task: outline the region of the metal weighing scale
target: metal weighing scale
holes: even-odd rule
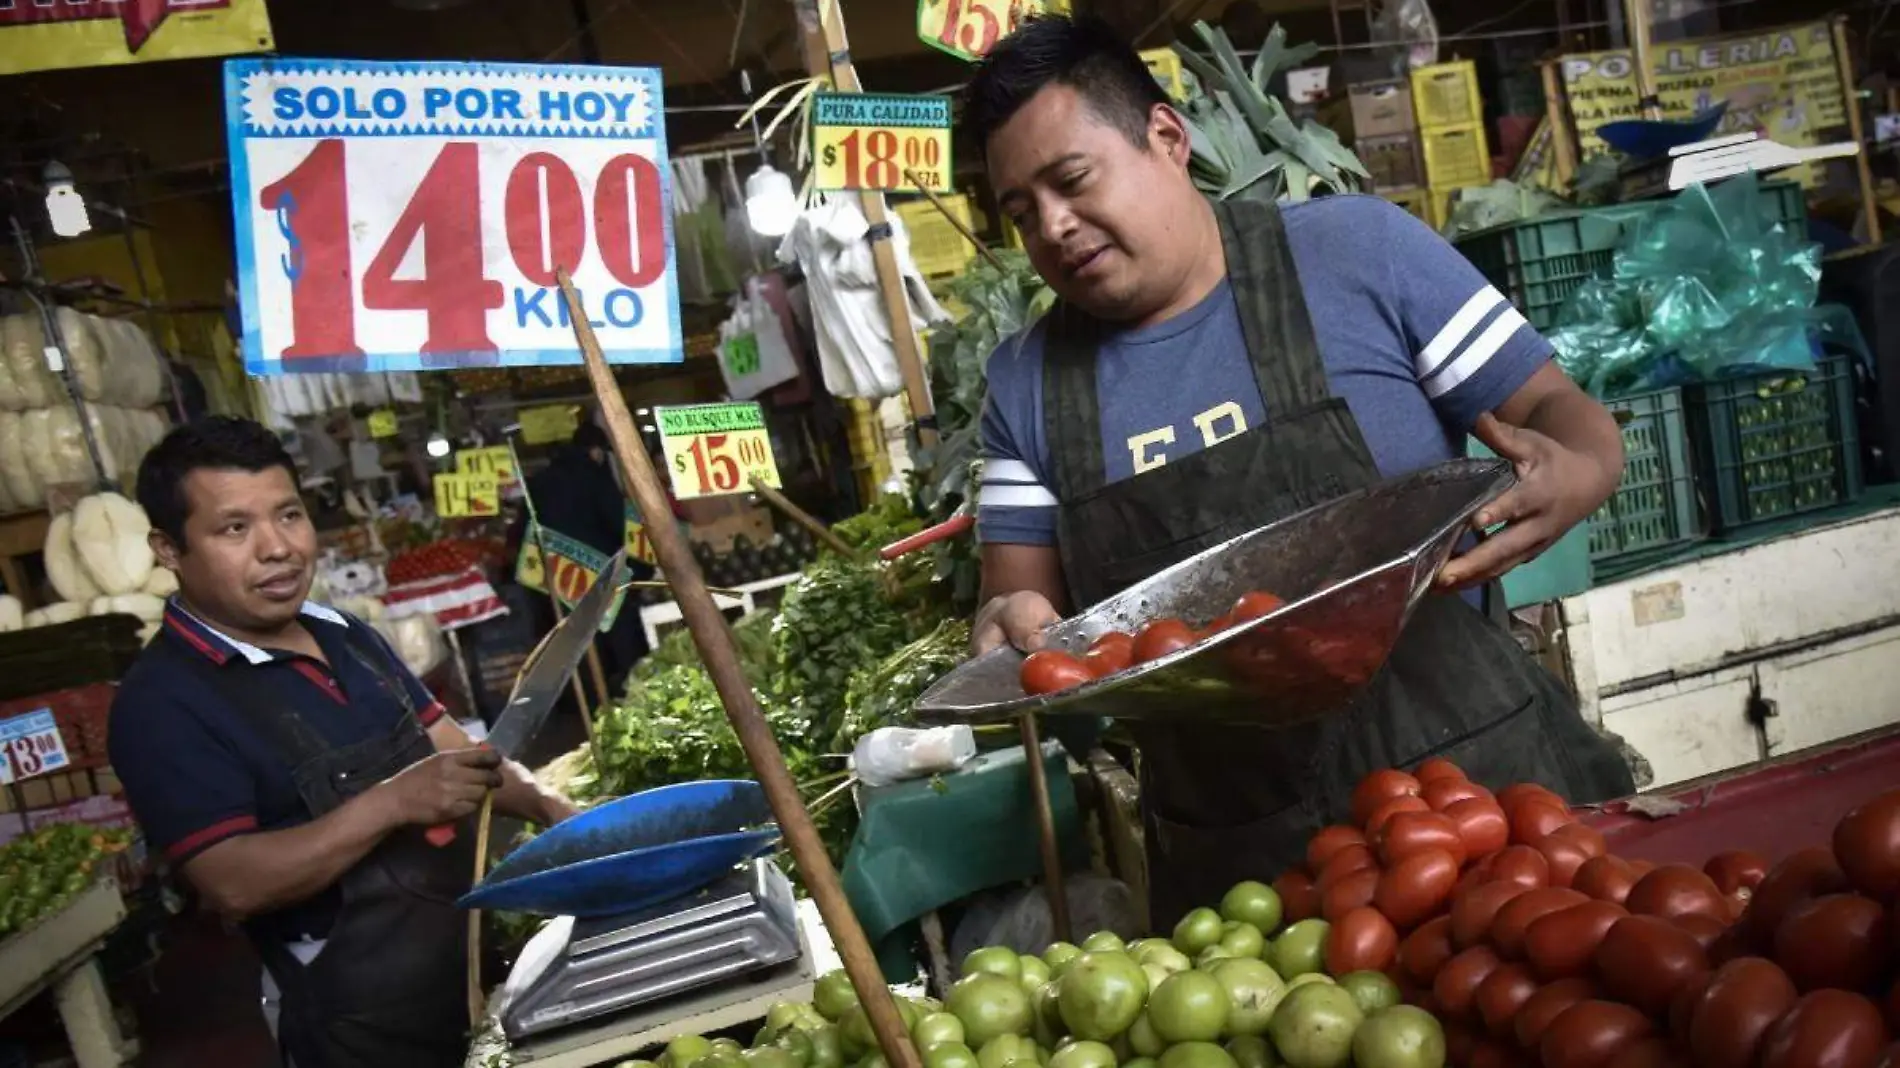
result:
[[[789,879],[766,856],[779,838],[761,790],[753,781],[683,783],[626,797],[586,812],[546,832],[504,859],[461,903],[464,907],[507,908],[556,917],[529,942],[495,1000],[495,1009],[516,1061],[587,1064],[632,1053],[675,1034],[717,1029],[758,1018],[775,1001],[807,997],[814,978]]]

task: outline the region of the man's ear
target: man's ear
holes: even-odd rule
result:
[[[1157,103],[1151,107],[1149,118],[1149,134],[1151,143],[1172,162],[1184,169],[1188,166],[1191,150],[1191,140],[1186,121],[1179,111],[1169,104]]]
[[[171,538],[154,527],[148,534],[148,544],[156,558],[158,565],[176,573],[179,569],[179,558],[181,551]]]

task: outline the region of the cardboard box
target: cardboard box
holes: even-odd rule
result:
[[[1398,190],[1416,188],[1424,184],[1424,173],[1416,135],[1408,133],[1379,137],[1360,137],[1353,148],[1372,176],[1373,189],[1377,191]]]
[[[1417,128],[1410,87],[1402,79],[1352,85],[1348,91],[1354,137],[1359,139],[1385,137],[1408,133]]]
[[[737,538],[743,535],[755,546],[769,542],[774,535],[772,513],[768,508],[751,502],[750,495],[733,495],[683,502],[691,528],[691,541],[707,543],[718,553],[728,552]]]

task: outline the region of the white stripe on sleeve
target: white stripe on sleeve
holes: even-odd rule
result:
[[[985,459],[981,476],[985,483],[999,483],[1035,485],[1039,483],[1039,479],[1035,472],[1024,462],[1006,459]]]
[[[1461,353],[1438,373],[1427,379],[1422,386],[1428,398],[1437,399],[1452,391],[1483,368],[1517,332],[1529,325],[1524,316],[1514,307],[1508,307]]]
[[[1415,373],[1418,380],[1423,382],[1439,370],[1440,366],[1458,350],[1498,305],[1506,303],[1504,297],[1494,286],[1487,286],[1469,299],[1415,358]]]
[[[1058,504],[1057,498],[1045,488],[1039,485],[1019,485],[985,482],[980,489],[978,504],[980,508],[1052,508]]]

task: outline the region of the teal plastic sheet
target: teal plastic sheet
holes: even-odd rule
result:
[[[842,886],[889,982],[905,982],[915,977],[917,965],[911,954],[915,920],[932,911],[987,889],[1042,878],[1037,823],[1024,749],[1020,746],[983,754],[954,774],[862,790],[862,818],[842,871]],[[1044,743],[1044,761],[1057,834],[1067,869],[1085,868],[1089,855],[1083,823],[1062,750],[1056,743]]]
[[[1549,334],[1565,373],[1599,397],[1611,397],[1738,374],[1814,370],[1821,249],[1800,233],[1794,233],[1774,215],[1752,173],[1709,187],[1693,185],[1659,210],[1632,224],[1624,245],[1615,251],[1613,277],[1588,281],[1572,295]]]

